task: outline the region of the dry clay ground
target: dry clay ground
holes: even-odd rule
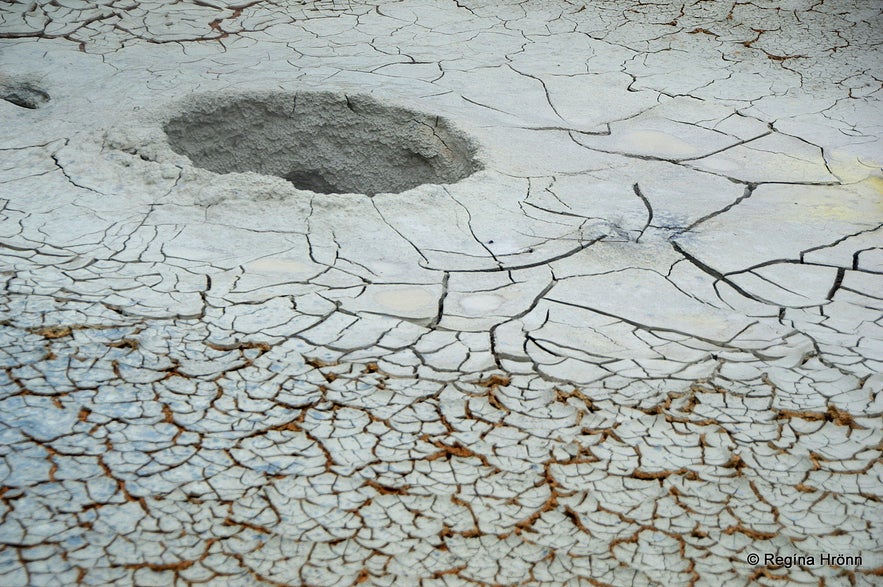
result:
[[[880,5],[857,0],[523,1],[498,0],[294,1],[3,0],[0,4],[0,539],[0,585],[327,586],[880,585],[883,580],[883,425],[883,287]]]

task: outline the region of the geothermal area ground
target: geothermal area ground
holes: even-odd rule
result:
[[[883,29],[880,2],[851,0],[592,1],[532,0],[273,1],[269,0],[2,0],[0,21],[0,586],[573,586],[871,586],[883,584],[883,216],[881,72]]]

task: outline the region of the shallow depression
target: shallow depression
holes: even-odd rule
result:
[[[252,94],[231,96],[202,96],[191,102],[184,112],[168,120],[164,128],[170,145],[175,152],[187,156],[195,165],[217,173],[253,172],[285,178],[298,188],[321,193],[361,193],[371,195],[382,192],[400,192],[424,184],[441,184],[459,181],[479,169],[473,141],[453,127],[444,118],[385,104],[371,97],[324,92]]]

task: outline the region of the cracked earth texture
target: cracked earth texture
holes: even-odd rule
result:
[[[856,0],[593,2],[485,0],[370,2],[4,0],[0,5],[0,259],[4,292],[0,309],[0,585],[493,586],[881,585],[883,294],[880,5]],[[323,91],[344,99],[357,95],[447,121],[475,143],[481,168],[461,181],[373,195],[311,192],[273,175],[212,173],[172,149],[162,127],[200,96],[257,96],[290,93],[295,118],[298,97]],[[814,556],[810,564],[750,564],[749,553]],[[224,118],[214,133],[235,147],[249,132]],[[825,553],[862,558],[839,564],[819,564]]]

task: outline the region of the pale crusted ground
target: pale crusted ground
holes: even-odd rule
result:
[[[883,260],[881,185],[881,10],[876,2],[837,0],[638,2],[493,1],[297,2],[6,0],[0,4],[0,253],[4,290],[0,327],[1,585],[452,585],[881,585],[882,564]],[[189,95],[252,92],[361,94],[446,118],[475,140],[484,169],[457,183],[376,196],[311,193],[265,175],[209,173],[170,149],[160,123],[190,103]],[[748,554],[814,557],[795,565],[752,564]],[[823,553],[856,558],[822,562]]]

